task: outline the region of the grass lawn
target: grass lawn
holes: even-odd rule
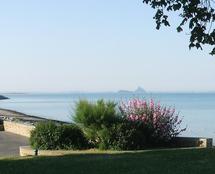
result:
[[[108,154],[110,155],[100,154],[72,155],[53,157],[33,157],[0,159],[0,174],[46,174],[61,174],[65,173],[76,174],[142,174],[188,174],[211,174],[215,173],[215,149],[189,149],[185,150],[177,150],[155,151],[137,153],[129,154]]]

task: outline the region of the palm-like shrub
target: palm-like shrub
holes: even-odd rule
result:
[[[98,101],[94,103],[86,101],[87,100],[80,100],[76,105],[75,114],[73,118],[75,123],[79,125],[87,136],[93,146],[104,148],[102,147],[103,142],[106,142],[106,130],[112,127],[112,124],[116,124],[119,120],[120,118],[116,111],[116,103],[102,100],[98,100]]]
[[[85,100],[81,100],[76,104],[75,115],[72,117],[75,124],[65,125],[61,125],[51,122],[43,123],[39,123],[31,133],[30,141],[32,146],[35,148],[44,149],[82,149],[90,147],[94,147],[102,149],[127,150],[136,150],[158,146],[169,145],[171,140],[186,129],[181,129],[180,125],[182,121],[179,117],[174,108],[161,106],[159,103],[156,103],[152,100],[148,101],[144,100],[135,99],[128,102],[120,104],[118,108],[116,103],[102,100],[98,100],[97,102],[89,102]]]
[[[159,146],[168,145],[171,140],[185,130],[180,128],[180,125],[182,121],[179,117],[174,108],[167,107],[163,107],[158,103],[156,103],[152,100],[148,101],[144,100],[135,99],[126,103],[122,103],[119,105],[119,109],[116,108],[117,104],[113,102],[107,102],[100,100],[95,103],[91,103],[87,101],[83,100],[78,102],[76,106],[75,114],[74,119],[75,123],[79,125],[83,130],[89,140],[94,147],[98,147],[102,149],[132,150],[142,149],[155,146]]]

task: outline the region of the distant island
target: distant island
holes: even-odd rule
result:
[[[0,95],[0,100],[8,99],[10,98]]]
[[[142,87],[138,87],[137,89],[133,91],[125,90],[119,90],[118,93],[139,93],[137,94],[142,93],[146,93],[146,92]]]

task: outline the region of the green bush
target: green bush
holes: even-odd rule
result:
[[[135,150],[142,149],[149,146],[150,138],[146,136],[150,135],[151,130],[142,122],[132,122],[123,117],[119,112],[118,113],[116,108],[117,104],[113,102],[106,102],[103,100],[99,100],[94,103],[89,102],[85,100],[80,100],[76,105],[75,115],[73,118],[75,123],[79,125],[83,130],[92,146],[101,149],[124,150]]]
[[[31,132],[30,140],[30,144],[31,144],[33,148],[46,149],[57,149],[60,135],[60,133],[57,125],[52,122],[42,122],[37,124],[35,129]]]
[[[119,122],[116,124],[112,125],[112,127],[108,129],[103,129],[101,132],[103,137],[103,141],[100,144],[101,148],[103,149],[122,150],[138,150],[146,148],[148,145],[148,137],[145,135],[148,135],[150,130],[149,130],[142,124],[138,124],[130,122],[126,120],[121,120],[121,122]]]
[[[30,141],[31,147],[46,150],[68,149],[82,149],[86,148],[88,143],[83,133],[80,128],[73,124],[69,125],[57,125],[56,123],[52,122],[42,122],[37,124],[35,129],[31,132]]]
[[[90,142],[94,147],[98,147],[102,148],[102,143],[107,140],[105,136],[102,136],[105,134],[106,130],[111,128],[113,124],[116,124],[121,119],[116,111],[116,106],[117,104],[113,102],[106,102],[103,100],[99,100],[95,103],[91,103],[85,100],[81,100],[76,104],[76,108],[74,117],[73,118],[75,123],[79,125],[83,130]]]
[[[90,143],[91,147],[94,147],[102,149],[127,150],[138,150],[147,148],[158,147],[170,146],[171,140],[182,132],[187,129],[180,129],[181,120],[173,107],[173,109],[161,105],[151,100],[150,101],[134,99],[126,103],[121,103],[118,108],[116,103],[112,102],[106,102],[103,100],[99,100],[94,103],[83,100],[79,101],[76,106],[75,114],[73,118],[75,123],[82,128],[83,131]]]
[[[61,135],[59,139],[59,148],[62,149],[84,149],[88,147],[88,142],[81,129],[77,126],[73,124],[69,125],[64,125],[60,126],[60,130],[61,134],[59,135]]]

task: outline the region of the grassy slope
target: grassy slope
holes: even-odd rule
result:
[[[25,158],[4,159],[0,160],[0,173],[3,174],[14,174],[18,173],[23,174],[45,173],[49,174],[71,173],[78,174],[111,174],[115,173],[120,174],[142,174],[140,173],[149,174],[193,174],[201,174],[199,173],[210,174],[215,173],[215,149],[194,149],[192,150],[186,150],[164,151],[156,151],[139,153],[129,154],[99,155],[94,154],[90,155],[75,155],[56,157],[47,157]]]

